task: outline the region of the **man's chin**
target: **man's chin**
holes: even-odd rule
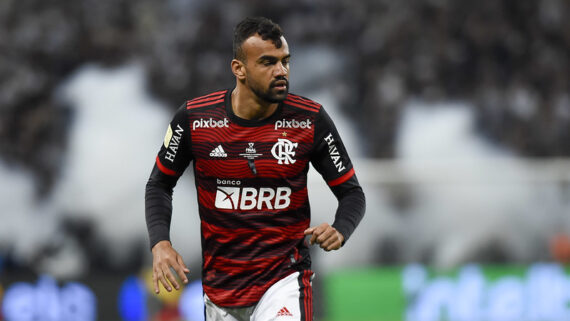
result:
[[[287,98],[288,92],[287,90],[282,90],[282,91],[271,93],[271,94],[264,97],[263,98],[267,101],[271,103],[279,103],[283,101]]]
[[[271,98],[276,102],[280,102],[286,99],[288,94],[288,89],[283,89],[281,90],[276,90],[272,93]]]
[[[286,99],[288,94],[288,89],[283,89],[277,90],[274,88],[270,88],[268,91],[262,92],[254,90],[253,91],[258,97],[267,102],[272,103],[279,103]]]

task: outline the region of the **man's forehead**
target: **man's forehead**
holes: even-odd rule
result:
[[[276,57],[289,55],[289,50],[288,45],[284,37],[281,35],[281,47],[277,48],[271,39],[263,40],[259,34],[255,34],[244,41],[242,47],[248,56],[255,59],[260,56],[267,55],[276,56]]]

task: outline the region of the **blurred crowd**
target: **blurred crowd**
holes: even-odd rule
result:
[[[229,69],[233,26],[245,16],[264,15],[281,24],[294,51],[295,46],[319,45],[338,53],[343,59],[342,64],[327,66],[331,69],[343,68],[333,77],[313,86],[330,86],[343,109],[352,119],[361,134],[367,157],[394,158],[395,137],[403,105],[409,98],[431,101],[460,100],[469,102],[475,107],[480,132],[492,142],[512,150],[515,154],[534,157],[570,156],[570,20],[570,2],[562,0],[526,1],[411,0],[407,1],[373,0],[362,1],[340,0],[243,1],[151,0],[90,0],[76,1],[54,0],[2,0],[0,7],[0,156],[6,163],[27,168],[37,180],[38,194],[45,195],[55,183],[66,148],[67,131],[73,120],[73,110],[58,97],[58,88],[77,68],[89,62],[113,67],[133,60],[143,63],[148,72],[149,90],[174,109],[187,98],[222,87],[231,87],[234,81]]]
[[[359,38],[357,52],[360,98],[358,104],[364,110],[356,114],[369,121],[364,129],[371,140],[371,156],[392,156],[394,125],[401,111],[402,101],[412,96],[424,100],[461,100],[470,102],[476,110],[480,132],[492,142],[503,146],[522,156],[541,157],[570,155],[569,133],[570,115],[569,77],[570,23],[565,17],[570,13],[570,4],[565,1],[519,1],[513,0],[491,1],[438,1],[434,0],[377,4],[375,10],[369,10]]]

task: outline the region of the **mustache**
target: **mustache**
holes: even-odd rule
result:
[[[272,87],[274,87],[277,82],[280,81],[284,81],[287,87],[289,86],[289,83],[287,78],[283,76],[280,76],[276,78],[270,83],[271,88]]]

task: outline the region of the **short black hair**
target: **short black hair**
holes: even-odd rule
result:
[[[256,34],[259,34],[263,40],[271,40],[277,48],[281,48],[282,44],[281,37],[283,34],[281,27],[268,18],[262,17],[248,17],[237,24],[234,31],[233,48],[233,58],[243,61],[245,58],[242,49],[242,45],[246,39]]]

